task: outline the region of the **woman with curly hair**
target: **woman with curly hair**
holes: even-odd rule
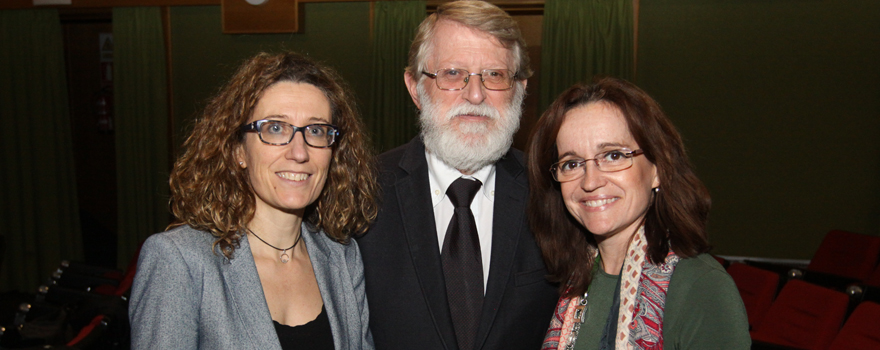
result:
[[[168,231],[151,236],[143,245],[130,300],[132,348],[218,349],[372,349],[361,257],[352,235],[364,232],[377,213],[374,157],[368,147],[364,127],[356,114],[353,96],[335,72],[293,52],[274,55],[262,53],[246,61],[209,104],[185,143],[186,152],[176,161],[170,180],[172,213],[179,219]]]
[[[560,299],[542,349],[749,349],[750,341],[745,310],[733,280],[707,252],[706,225],[710,204],[708,191],[692,170],[681,137],[655,101],[635,85],[616,78],[603,78],[590,85],[575,85],[563,93],[541,117],[531,137],[529,150],[530,222],[553,281],[560,282]]]

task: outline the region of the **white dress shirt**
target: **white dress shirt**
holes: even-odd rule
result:
[[[484,292],[487,284],[491,258],[492,238],[492,227],[494,208],[495,168],[494,164],[485,167],[470,175],[465,175],[444,163],[431,153],[426,152],[430,187],[438,241],[441,252],[448,227],[454,213],[454,207],[446,194],[448,187],[456,180],[461,177],[480,180],[482,187],[471,203],[470,207],[476,221],[482,261]]]

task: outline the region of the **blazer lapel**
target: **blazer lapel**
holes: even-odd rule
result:
[[[436,234],[436,227],[430,194],[427,163],[424,146],[417,137],[409,145],[399,164],[400,168],[408,174],[401,177],[394,186],[404,224],[405,235],[418,280],[436,328],[446,349],[457,349],[451,317],[449,310],[440,255],[440,249]]]
[[[475,349],[480,349],[485,341],[497,314],[508,283],[512,276],[512,268],[519,238],[523,230],[528,229],[523,226],[528,191],[521,164],[509,153],[496,163],[496,177],[493,222],[491,262],[486,294],[484,299],[480,325],[476,338],[478,345]]]
[[[342,311],[348,303],[349,307],[353,302],[346,303],[343,292],[346,288],[336,285],[351,277],[344,278],[340,275],[347,272],[346,267],[338,264],[344,258],[339,256],[336,260],[332,256],[333,252],[323,239],[316,235],[323,235],[323,232],[312,232],[304,222],[301,231],[303,235],[311,263],[329,321],[335,346],[337,350],[349,349],[349,343],[347,339],[352,335],[348,328],[350,322],[339,319],[349,314]]]
[[[222,267],[224,283],[228,292],[230,307],[237,316],[237,320],[244,337],[248,337],[247,341],[240,342],[246,344],[253,344],[252,349],[280,349],[280,344],[277,337],[265,299],[256,266],[248,244],[247,236],[242,236],[239,247],[235,251],[235,257],[227,262],[222,262]],[[219,261],[225,261],[222,257]]]

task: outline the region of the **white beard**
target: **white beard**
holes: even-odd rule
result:
[[[421,108],[419,119],[421,127],[421,135],[426,149],[447,165],[466,173],[472,173],[486,166],[494,163],[506,153],[512,144],[514,134],[519,128],[525,91],[521,84],[515,84],[515,91],[509,106],[500,111],[484,103],[473,105],[467,102],[451,107],[445,116],[438,116],[438,107],[425,92],[422,84],[418,84],[417,90]],[[489,123],[461,122],[454,124],[454,118],[459,115],[476,115],[489,117]]]

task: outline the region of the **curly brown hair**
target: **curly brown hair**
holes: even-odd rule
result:
[[[570,215],[563,201],[559,183],[554,180],[549,169],[559,158],[556,139],[567,112],[575,108],[592,103],[606,103],[620,110],[626,121],[629,130],[649,161],[656,165],[662,190],[656,193],[644,220],[645,233],[648,247],[647,256],[654,265],[662,262],[670,248],[683,259],[707,252],[710,248],[706,236],[706,227],[711,201],[708,191],[693,170],[680,135],[658,104],[646,93],[633,84],[621,79],[606,77],[597,79],[592,85],[577,84],[562,93],[542,116],[531,135],[528,157],[528,168],[530,188],[529,217],[531,226],[542,252],[552,281],[560,282],[560,292],[570,291],[565,296],[582,295],[590,284],[594,262],[593,257],[597,244],[592,234]]]
[[[231,259],[247,223],[254,217],[255,199],[246,170],[238,166],[234,155],[244,140],[240,127],[250,119],[254,109],[265,90],[274,84],[284,81],[309,84],[321,90],[330,102],[332,121],[340,130],[341,135],[334,144],[327,181],[318,199],[305,209],[304,222],[324,231],[330,238],[341,243],[348,243],[352,235],[364,232],[377,213],[376,201],[378,189],[374,153],[370,147],[363,123],[357,114],[354,95],[335,71],[299,54],[288,52],[277,54],[260,53],[244,62],[230,80],[208,104],[184,144],[185,152],[175,163],[170,178],[171,195],[170,208],[178,220],[168,228],[186,224],[194,228],[212,233],[217,239],[211,249],[219,247],[223,255]]]

